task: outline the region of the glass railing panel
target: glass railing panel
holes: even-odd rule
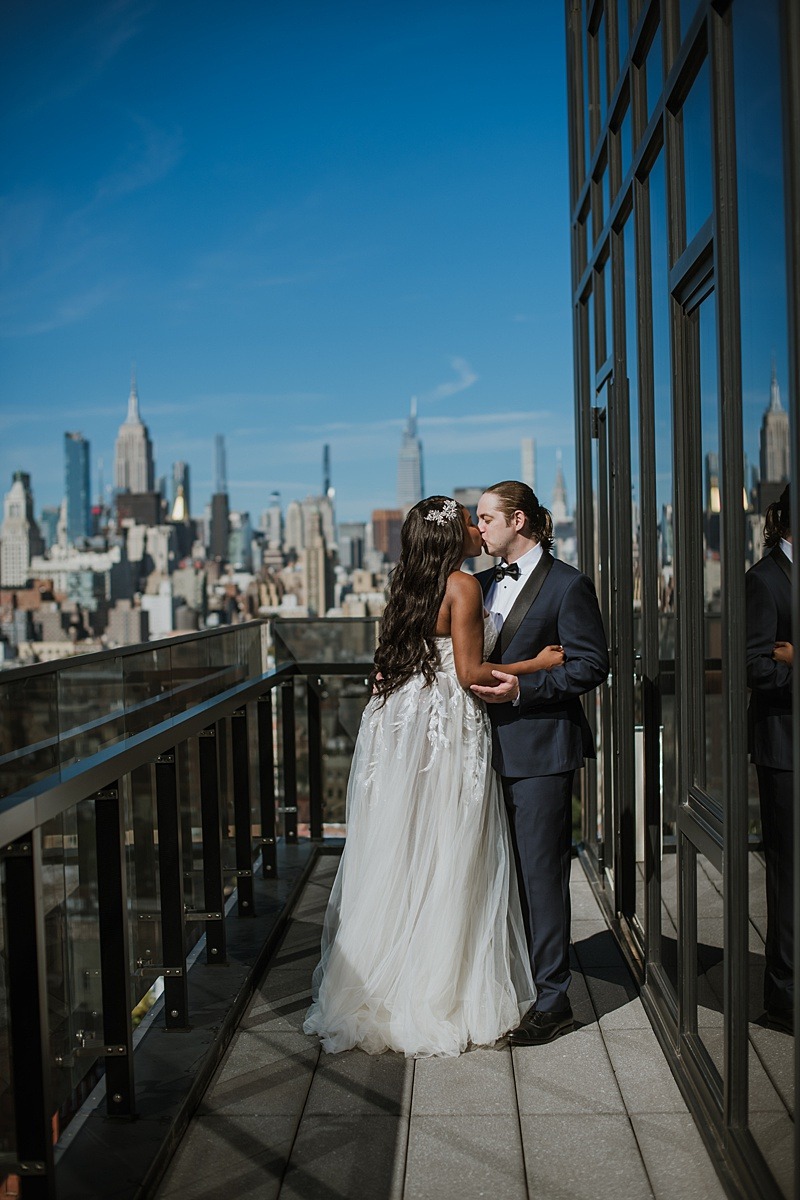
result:
[[[103,1023],[99,928],[97,917],[97,861],[94,804],[87,799],[42,826],[42,865],[48,1017],[52,1071],[52,1100],[61,1125],[72,1115],[72,1102],[78,1087],[92,1071],[99,1075],[98,1050],[103,1038]]]
[[[370,618],[327,618],[322,620],[304,619],[278,619],[273,622],[273,632],[276,666],[288,662],[363,664],[371,666],[377,642],[378,619]]]
[[[0,797],[14,793],[56,770],[58,766],[58,714],[57,683],[55,674],[35,674],[30,676],[0,681]]]
[[[142,970],[163,962],[162,954],[157,850],[156,809],[152,768],[148,765],[134,771],[124,779],[122,789],[126,844],[126,859],[129,925],[130,969],[130,999],[134,1028],[141,1022],[155,998],[153,991],[154,977],[142,974]]]
[[[343,836],[346,832],[346,796],[353,754],[363,712],[370,697],[370,690],[365,673],[358,676],[323,676],[321,690],[322,746],[323,832],[325,836]]]
[[[81,664],[73,664],[57,672],[58,708],[58,721],[60,741],[60,760],[62,768],[89,757],[106,747],[123,739],[125,734],[122,663],[122,657],[113,656]]]
[[[169,718],[172,714],[172,683],[169,648],[165,647],[143,649],[140,653],[121,657],[124,698],[125,733],[129,736],[139,733]]]
[[[177,714],[205,701],[215,692],[221,690],[217,685],[210,666],[212,645],[218,639],[214,638],[200,638],[185,642],[177,642],[169,647],[171,669],[173,713]]]

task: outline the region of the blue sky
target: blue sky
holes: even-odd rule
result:
[[[59,503],[63,489],[63,431],[77,429],[91,439],[94,493],[100,456],[111,480],[114,438],[126,412],[131,362],[136,362],[141,409],[155,445],[158,474],[180,458],[192,464],[192,507],[199,516],[213,486],[213,434],[226,434],[230,502],[257,515],[277,488],[285,501],[320,489],[322,443],[329,442],[340,518],[357,519],[395,503],[397,450],[411,395],[417,395],[429,493],[519,474],[519,438],[536,437],[539,495],[549,502],[557,448],[563,451],[570,501],[574,499],[572,383],[564,18],[561,3],[303,0],[219,4],[132,0],[93,3],[29,0],[8,10],[0,56],[0,122],[5,172],[0,205],[0,490],[7,491],[13,469],[30,471],[37,505]]]

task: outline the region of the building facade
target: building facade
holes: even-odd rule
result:
[[[143,493],[152,493],[154,489],[154,469],[153,450],[147,427],[140,417],[138,393],[134,376],[131,383],[126,420],[120,427],[115,446],[115,457],[114,478],[116,490],[120,492]]]
[[[0,586],[7,588],[25,587],[31,575],[31,562],[34,556],[43,554],[44,546],[34,514],[33,495],[31,489],[30,477],[26,472],[16,471],[13,476],[12,485],[4,499],[3,521],[0,527]]]
[[[90,456],[88,440],[79,432],[66,432],[64,436],[65,490],[66,507],[67,537],[72,545],[91,536]]]
[[[764,847],[755,772],[748,761],[744,572],[763,551],[764,510],[797,466],[798,335],[799,85],[800,5],[777,0],[566,0],[579,540],[582,567],[595,581],[609,637],[612,667],[609,681],[586,706],[597,736],[598,761],[583,773],[583,852],[629,960],[641,979],[645,1007],[732,1195],[784,1198],[797,1194],[794,1090],[800,1066],[794,1037],[768,1020],[763,999],[767,902]],[[794,755],[800,747],[798,704],[794,701]],[[797,568],[793,567],[794,625],[798,622]]]

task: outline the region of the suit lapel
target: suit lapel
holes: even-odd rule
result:
[[[772,551],[772,556],[777,565],[779,566],[791,584],[792,576],[792,564],[779,545]]]
[[[524,585],[503,624],[498,641],[498,654],[502,657],[518,630],[523,619],[536,599],[553,564],[553,557],[549,552],[544,551],[536,567]]]
[[[484,600],[492,584],[494,577],[494,568],[485,570],[476,575],[482,589]]]

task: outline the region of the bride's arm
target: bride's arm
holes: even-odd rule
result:
[[[510,675],[521,675],[552,667],[565,661],[561,647],[547,647],[534,658],[510,664],[494,664],[483,661],[484,630],[483,598],[480,586],[474,577],[459,571],[450,575],[445,596],[445,606],[449,607],[452,640],[456,672],[460,683],[466,690],[473,685],[494,686],[497,682],[495,671],[499,670]]]

